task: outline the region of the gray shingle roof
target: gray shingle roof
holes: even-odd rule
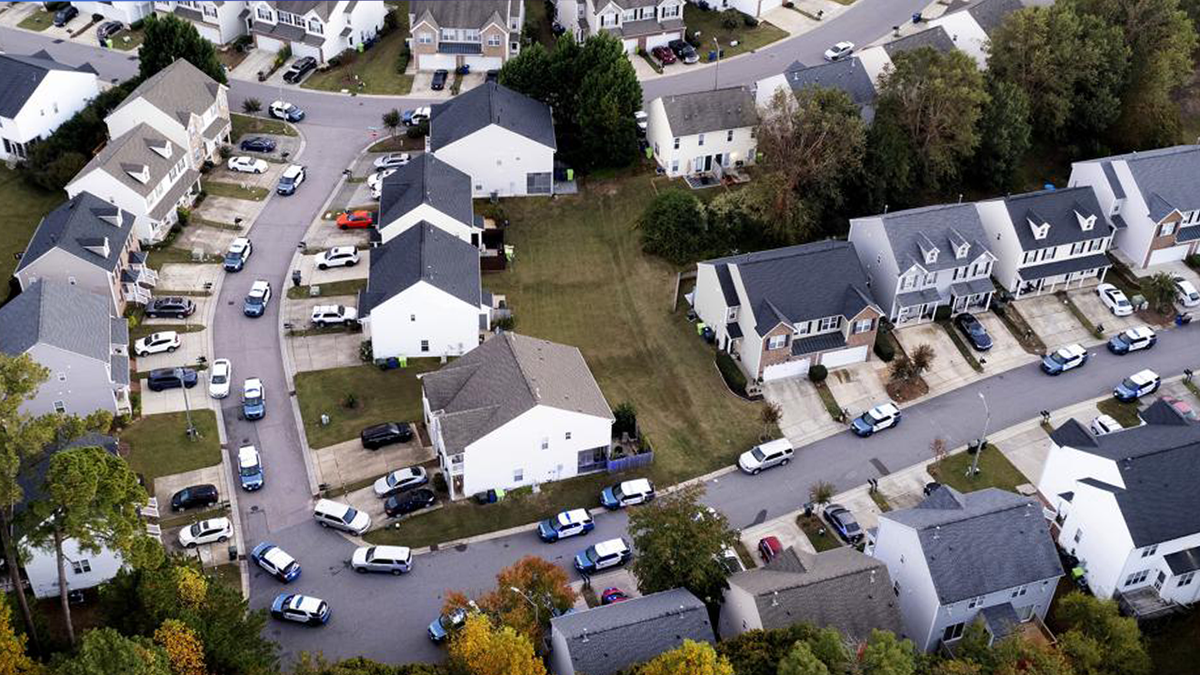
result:
[[[1009,14],[1023,8],[1022,0],[980,0],[966,9],[989,37],[995,29],[1000,26]]]
[[[888,571],[884,563],[849,547],[842,547],[815,554],[789,548],[782,555],[763,567],[736,573],[728,579],[730,586],[740,588],[753,595],[763,630],[773,630],[805,621],[821,627],[832,626],[851,639],[866,639],[872,629],[889,630],[901,636],[903,627]]]
[[[1089,185],[1058,190],[1043,190],[1002,198],[1022,249],[1026,251],[1095,239],[1112,235],[1113,229],[1105,218],[1094,191]],[[1050,226],[1045,239],[1038,240],[1034,236],[1030,221],[1035,221],[1039,226],[1047,222]],[[1095,218],[1091,231],[1083,231],[1080,218]]]
[[[662,98],[663,105],[672,136],[677,137],[754,126],[758,124],[758,115],[753,95],[748,87],[732,87],[717,90],[667,96]]]
[[[1200,547],[1194,547],[1163,556],[1174,576],[1189,572],[1200,570]]]
[[[1063,571],[1047,523],[1037,502],[1006,491],[990,488],[965,494],[943,485],[915,507],[884,513],[880,517],[915,528],[940,604],[946,604],[1062,575]]]
[[[1106,254],[1098,253],[1093,255],[1076,258],[1071,258],[1041,265],[1022,267],[1017,271],[1021,279],[1028,281],[1061,275],[1068,273],[1110,267],[1111,261]]]
[[[784,74],[793,92],[798,92],[807,87],[817,86],[838,89],[846,92],[854,103],[860,107],[869,106],[874,102],[877,93],[870,77],[859,58],[852,58],[839,61],[825,63],[810,67],[791,68]]]
[[[477,308],[481,299],[479,250],[423,220],[379,247],[372,249],[367,287],[362,294],[359,311],[364,316],[380,304],[417,283],[423,281]]]
[[[102,170],[114,177],[117,181],[142,196],[150,195],[156,186],[185,155],[182,148],[143,122],[139,124],[117,138],[112,140],[77,174],[76,179],[94,170]],[[151,147],[171,147],[171,154],[169,158],[162,156]],[[131,176],[129,172],[140,173],[144,167],[148,176],[147,180],[143,182]]]
[[[1200,175],[1200,146],[1178,146],[1176,147],[1125,156],[1126,162],[1133,177],[1148,202],[1151,217],[1158,221],[1175,209],[1185,212],[1200,208],[1200,192],[1197,188],[1197,179]]]
[[[611,419],[613,414],[578,348],[507,332],[493,338],[437,371],[422,376],[422,386],[431,411],[439,411],[441,429],[448,454],[460,453],[466,446],[534,407],[540,405]]]
[[[30,55],[0,54],[0,117],[15,118],[48,73],[53,70],[86,72],[95,73],[95,69],[90,64],[74,67],[65,65],[53,60],[48,53],[43,50]]]
[[[551,110],[546,104],[495,83],[489,82],[455,97],[444,103],[434,105],[431,110],[430,131],[430,150],[435,151],[470,135],[490,125],[494,124],[551,148],[556,148],[556,144]]]
[[[985,625],[996,641],[1002,640],[1014,631],[1021,623],[1015,609],[1010,602],[989,606],[982,609],[981,615]]]
[[[215,103],[221,85],[185,59],[179,58],[170,65],[144,81],[115,109],[114,113],[120,110],[130,103],[140,98],[177,120],[182,126],[187,127],[191,114],[201,115]]]
[[[107,271],[113,271],[120,265],[120,256],[130,238],[135,217],[87,192],[81,192],[46,215],[40,223],[21,258],[17,268],[18,273],[32,264],[51,249],[58,248]],[[95,246],[88,248],[84,246],[108,239],[109,252],[107,256],[102,255]],[[120,225],[113,224],[119,219]]]
[[[706,608],[700,600],[684,589],[675,589],[552,618],[552,630],[565,636],[570,660],[576,673],[591,675],[609,675],[651,659],[682,644],[684,640],[713,643],[714,639]]]
[[[494,18],[503,26],[510,6],[508,0],[412,0],[409,11],[419,22],[427,12],[438,27],[457,28],[482,28]]]
[[[887,43],[883,47],[889,58],[894,59],[901,53],[928,46],[939,52],[945,53],[955,50],[955,43],[942,26],[936,26]]]
[[[857,220],[880,219],[901,274],[915,264],[930,272],[962,266],[976,259],[987,250],[985,244],[987,237],[974,204],[960,204],[938,205],[894,212]],[[970,246],[966,259],[955,259],[952,240],[966,241]],[[921,243],[931,243],[939,250],[935,263],[926,263]]]
[[[422,204],[428,204],[439,211],[469,226],[475,223],[472,201],[471,179],[469,175],[438,159],[430,153],[422,153],[383,180],[380,207],[380,225],[385,226]]]
[[[42,280],[35,283],[0,308],[0,351],[10,355],[18,355],[41,343],[108,363],[112,350],[112,320],[108,299],[78,287],[51,280]]]
[[[335,1],[315,0],[279,0],[266,3],[279,10],[302,16],[311,11],[315,11],[318,16],[324,21],[328,19],[336,5],[339,4]]]

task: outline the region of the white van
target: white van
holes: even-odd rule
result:
[[[786,438],[782,438],[761,444],[744,453],[739,457],[738,466],[744,472],[755,475],[766,469],[787,464],[794,455],[794,448]]]
[[[371,521],[368,515],[355,509],[349,505],[325,499],[320,499],[314,509],[314,519],[324,527],[331,527],[359,535],[363,534],[370,527]]]

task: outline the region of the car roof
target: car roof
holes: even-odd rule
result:
[[[597,543],[593,547],[598,554],[604,556],[620,553],[628,550],[628,547],[622,538],[616,538]]]
[[[393,471],[392,474],[398,476],[402,476],[409,475],[414,476],[421,475],[422,468],[417,466],[410,466]]]
[[[213,361],[211,365],[210,370],[223,369],[227,369],[231,368],[231,363],[229,359],[220,358]]]
[[[767,536],[760,540],[760,543],[766,543],[768,547],[774,550],[781,550],[782,546],[780,540],[775,536]]]
[[[254,388],[261,389],[262,387],[262,383],[259,378],[247,378],[244,383],[244,388],[247,390]]]
[[[315,507],[318,509],[327,511],[331,513],[344,515],[346,513],[352,508],[350,505],[327,499],[320,499]]]
[[[257,290],[265,290],[269,285],[269,281],[259,279],[253,282],[251,289],[252,291]]]
[[[1148,327],[1143,325],[1127,329],[1125,332],[1132,337],[1143,338],[1154,336],[1154,332]]]
[[[1057,352],[1066,356],[1079,356],[1085,354],[1086,350],[1080,345],[1076,343],[1073,343],[1059,348]]]
[[[233,240],[230,244],[230,250],[233,250],[247,247],[250,243],[249,239],[245,237],[238,237]]]
[[[410,557],[410,548],[402,546],[392,546],[383,545],[379,546],[373,546],[376,557],[386,557],[394,559],[402,559]]]
[[[1094,420],[1094,422],[1098,422],[1112,429],[1118,429],[1123,427],[1114,418],[1107,414],[1099,414]]]
[[[258,459],[258,453],[254,445],[247,445],[239,448],[238,454],[239,460],[239,464],[242,466],[249,466],[257,463]]]
[[[1144,369],[1137,372],[1130,376],[1132,380],[1139,383],[1143,383],[1151,381],[1157,378],[1158,376],[1155,372],[1149,369]]]
[[[288,607],[311,613],[317,612],[323,601],[319,598],[311,596],[299,595],[294,595],[288,605]]]
[[[302,171],[303,167],[300,165],[292,164],[287,167],[283,173],[283,176],[288,177],[294,177]]]
[[[157,339],[171,339],[177,337],[177,331],[159,331],[161,332],[152,333],[149,337]]]
[[[792,443],[785,438],[781,438],[770,441],[764,443],[760,443],[757,447],[764,453],[770,453],[786,449],[793,449]]]
[[[205,520],[200,523],[203,527],[203,529],[218,528],[222,529],[230,525],[229,519],[225,517],[216,518]]]
[[[632,493],[649,492],[652,488],[649,480],[643,478],[621,482],[620,487],[622,492],[627,494]]]
[[[295,562],[295,559],[278,546],[272,545],[260,556],[280,569],[284,568]]]
[[[356,252],[356,247],[352,246],[337,246],[329,249],[326,253],[335,255],[340,254],[347,254]]]
[[[590,520],[590,516],[586,509],[580,508],[566,511],[559,513],[556,520],[562,525],[566,525],[583,522]]]
[[[873,414],[877,413],[881,415],[892,415],[896,414],[900,411],[897,406],[890,402],[880,404],[871,409],[871,413]]]

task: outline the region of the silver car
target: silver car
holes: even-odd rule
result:
[[[352,568],[359,573],[378,572],[398,575],[409,572],[411,568],[412,558],[411,550],[407,547],[393,546],[369,546],[358,548],[354,551],[351,562]]]

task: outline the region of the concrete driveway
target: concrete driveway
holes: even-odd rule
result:
[[[355,308],[357,304],[357,296],[351,295],[335,295],[333,296],[308,297],[301,299],[285,299],[282,310],[285,322],[289,322],[297,329],[301,330],[315,327],[310,323],[312,308],[321,305],[342,305]]]
[[[189,409],[193,411],[205,409],[218,409],[216,404],[207,394],[205,372],[197,372],[198,380],[196,385],[189,389],[177,388],[156,392],[149,390],[146,378],[141,378],[141,403],[143,416],[174,412],[182,412]],[[171,365],[185,365],[181,361]]]
[[[337,246],[356,246],[361,252],[369,248],[370,228],[340,230],[336,224],[336,214],[341,211],[330,211],[325,213],[329,218],[320,217],[313,221],[304,236],[303,243],[308,251],[322,251]]]
[[[872,360],[862,363],[841,367],[829,372],[826,383],[841,407],[849,412],[851,417],[855,417],[874,406],[891,399],[885,388],[888,380],[889,364],[872,356]]]
[[[207,354],[208,334],[204,331],[179,334],[180,344],[179,348],[172,353],[164,352],[146,356],[134,357],[136,371],[141,372],[184,364],[196,364],[201,356],[211,359],[211,355]]]
[[[229,228],[231,232],[240,232],[246,229],[262,209],[262,203],[248,200],[209,195],[200,206],[193,210],[193,216],[211,222],[238,227],[237,231]],[[188,235],[186,231],[181,236]]]
[[[207,256],[214,258],[222,258],[233,240],[242,235],[241,230],[205,226],[201,225],[190,225],[176,239],[175,246],[189,251],[201,251]],[[238,203],[254,203],[243,200],[227,200]],[[224,269],[216,265],[205,266],[217,270]],[[201,267],[195,264],[188,267]]]
[[[239,65],[227,74],[230,79],[249,80],[257,83],[257,73],[269,71],[275,61],[276,54],[263,49],[252,49],[247,52],[243,61]],[[265,106],[275,99],[262,99]],[[283,71],[281,67],[279,74],[280,79]],[[265,86],[270,86],[266,83],[261,84]]]
[[[273,134],[249,132],[240,137],[232,139],[234,155],[246,155],[266,160],[270,164],[288,163],[294,158],[299,149],[301,142],[300,137]],[[276,144],[276,150],[268,153],[245,150],[241,149],[239,144],[242,138],[261,137],[274,140]],[[305,189],[304,184],[299,188],[300,192]],[[268,117],[264,112],[261,117]]]
[[[908,354],[912,354],[919,345],[928,344],[935,354],[931,369],[922,375],[929,387],[929,392],[924,398],[936,396],[974,381],[981,377],[963,357],[943,328],[938,323],[927,323],[898,329],[893,333]]]
[[[311,371],[362,365],[360,354],[361,343],[365,338],[361,332],[338,332],[300,337],[291,337],[284,341],[294,368],[298,372]]]
[[[170,291],[191,292],[207,292],[213,288],[223,272],[222,266],[216,264],[194,263],[169,263],[162,266],[159,272],[159,278],[156,288],[156,295],[167,295]],[[188,296],[197,304],[197,309],[190,319],[204,316],[206,298],[202,296]],[[179,323],[179,320],[171,319],[170,322]]]
[[[366,450],[358,438],[313,451],[317,474],[320,482],[334,487],[380,477],[394,470],[428,462],[436,457],[432,447],[424,447],[415,439],[411,442],[391,445],[375,450]],[[431,478],[434,469],[431,465],[428,469]]]
[[[1144,325],[1145,323],[1136,313],[1122,317],[1115,316],[1100,299],[1094,287],[1069,291],[1068,295],[1084,314],[1094,325],[1103,327],[1103,332],[1106,338],[1131,327]]]
[[[756,566],[762,566],[764,562],[757,549],[759,540],[769,536],[774,536],[778,538],[783,548],[795,547],[799,550],[815,554],[815,549],[805,534],[797,524],[796,518],[800,511],[795,511],[779,517],[745,529],[739,532],[739,539],[750,553]]]
[[[1065,345],[1075,343],[1086,345],[1101,343],[1075,317],[1064,302],[1053,293],[1020,299],[1013,304],[1041,339],[1048,349],[1053,350]]]
[[[305,284],[307,285],[331,283],[337,281],[357,279],[365,279],[369,276],[370,250],[361,250],[359,254],[359,261],[356,265],[350,266],[335,267],[324,270],[318,269],[316,265],[318,255],[305,255],[300,257],[299,266]]]
[[[159,477],[154,480],[154,495],[158,501],[160,513],[164,519],[182,516],[192,513],[198,514],[211,509],[228,508],[230,487],[226,473],[219,462],[214,465],[186,472]],[[196,509],[175,513],[170,510],[171,499],[174,494],[186,487],[204,484],[211,484],[217,486],[219,502],[208,509]]]
[[[288,165],[281,162],[267,162],[267,170],[262,173],[239,172],[228,169],[226,163],[213,168],[207,176],[207,182],[231,183],[245,187],[260,187],[273,192],[277,184],[279,177]],[[234,156],[241,156],[244,154],[239,150]],[[245,157],[254,153],[244,153]]]
[[[210,296],[188,296],[196,305],[196,310],[189,318],[181,320],[174,318],[148,318],[143,320],[143,324],[151,326],[164,325],[177,325],[182,323],[188,325],[204,325],[204,319],[208,314],[208,306],[215,300]],[[189,267],[212,267],[199,265],[185,265]],[[167,289],[163,284],[160,279],[159,288]],[[159,292],[159,296],[171,294]],[[184,289],[168,289],[168,290],[186,290]],[[248,285],[242,292],[248,290]]]
[[[991,336],[994,346],[986,352],[973,352],[987,374],[1003,371],[1036,361],[1039,357],[1031,354],[1024,349],[1001,319],[991,312],[986,312],[975,315]],[[968,343],[968,349],[972,349]]]
[[[782,413],[779,426],[784,435],[796,448],[812,441],[844,430],[846,426],[833,420],[822,402],[814,385],[805,378],[790,378],[764,383],[763,390],[767,400],[778,405]]]

